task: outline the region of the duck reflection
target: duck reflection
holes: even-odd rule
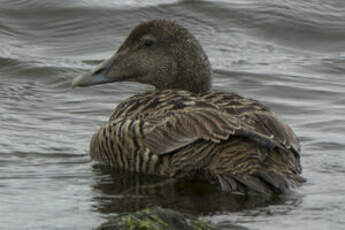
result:
[[[245,209],[252,209],[265,206],[271,204],[275,204],[283,202],[279,196],[269,200],[261,196],[249,195],[245,196],[220,191],[217,186],[212,185],[204,181],[184,181],[163,177],[142,175],[108,167],[103,165],[96,164],[92,167],[95,174],[95,183],[93,187],[97,194],[94,198],[96,202],[94,208],[99,212],[103,214],[130,212],[136,211],[157,206],[161,207],[168,208],[195,215],[211,215],[217,213],[239,211]]]

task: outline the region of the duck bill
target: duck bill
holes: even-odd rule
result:
[[[75,78],[72,82],[72,88],[80,87],[84,87],[101,84],[110,83],[116,81],[116,79],[111,78],[110,79],[108,75],[112,61],[112,58],[101,63],[93,70],[89,72],[82,74]]]

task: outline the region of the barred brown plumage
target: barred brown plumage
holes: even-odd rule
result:
[[[274,192],[285,192],[292,186],[305,181],[301,176],[300,153],[300,145],[293,131],[286,125],[279,121],[267,107],[255,100],[243,97],[233,93],[217,92],[211,90],[211,71],[207,57],[197,40],[184,28],[174,23],[163,20],[155,20],[137,26],[114,56],[103,64],[95,71],[77,78],[73,81],[73,86],[82,86],[119,81],[137,81],[154,85],[156,90],[133,96],[118,105],[110,117],[108,123],[93,136],[90,145],[90,153],[91,157],[117,168],[121,168],[138,173],[155,174],[179,178],[204,179],[211,183],[218,182],[222,190],[239,193],[245,193],[252,191],[270,195]],[[144,39],[152,39],[152,44],[149,48],[141,45]],[[137,57],[145,58],[144,62]]]

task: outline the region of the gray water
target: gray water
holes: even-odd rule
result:
[[[225,230],[232,222],[253,229],[345,229],[345,80],[345,2],[341,0],[275,0],[173,1],[144,1],[134,0],[112,1],[82,0],[78,1],[62,0],[0,0],[0,229],[91,229],[117,213],[155,206],[167,207],[196,215],[201,219],[220,225]],[[258,204],[246,199],[212,191],[201,192],[191,191],[187,184],[178,188],[151,192],[141,188],[141,184],[154,183],[155,178],[138,177],[114,172],[91,161],[88,156],[88,144],[91,136],[107,119],[114,107],[125,98],[151,88],[144,85],[129,83],[112,84],[71,90],[71,81],[75,76],[92,68],[115,51],[128,34],[132,27],[140,22],[157,18],[167,18],[175,21],[191,30],[201,42],[209,57],[215,71],[213,85],[217,90],[232,91],[257,99],[267,105],[295,130],[301,141],[303,149],[302,160],[303,174],[309,181],[292,193],[267,204]]]

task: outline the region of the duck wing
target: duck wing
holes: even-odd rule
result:
[[[281,149],[290,150],[299,156],[300,148],[299,143],[293,132],[289,127],[278,120],[274,114],[267,107],[252,99],[242,97],[232,93],[214,92],[210,92],[198,97],[183,91],[165,91],[157,93],[157,92],[136,95],[118,106],[110,118],[108,126],[125,127],[131,126],[129,131],[125,128],[118,129],[114,127],[113,130],[120,130],[120,136],[130,138],[136,138],[139,143],[148,148],[153,152],[157,154],[165,154],[192,143],[197,140],[200,139],[217,143],[226,140],[232,136],[243,136],[249,138],[264,147],[273,148],[277,147]],[[135,134],[131,130],[140,130],[140,133]]]
[[[290,135],[289,129],[276,119],[272,113],[247,113],[241,116],[236,116],[215,105],[203,102],[196,102],[194,106],[186,108],[182,110],[170,111],[153,117],[145,120],[143,127],[143,144],[157,154],[164,154],[169,153],[190,144],[199,139],[219,143],[228,139],[232,136],[242,136],[250,139],[262,146],[271,149],[276,147],[282,149],[289,149],[294,148],[297,152],[299,146],[292,145],[290,139],[294,139],[288,135]]]
[[[265,136],[265,139],[256,139],[259,141],[265,141],[267,138],[279,143],[282,146],[288,150],[290,150],[296,154],[300,154],[301,148],[299,142],[296,136],[290,127],[279,120],[274,113],[270,111],[270,109],[261,103],[253,99],[243,97],[232,93],[216,92],[210,94],[206,94],[203,98],[212,102],[212,104],[219,106],[223,109],[229,114],[233,116],[238,118],[243,126],[249,128],[253,132]]]

